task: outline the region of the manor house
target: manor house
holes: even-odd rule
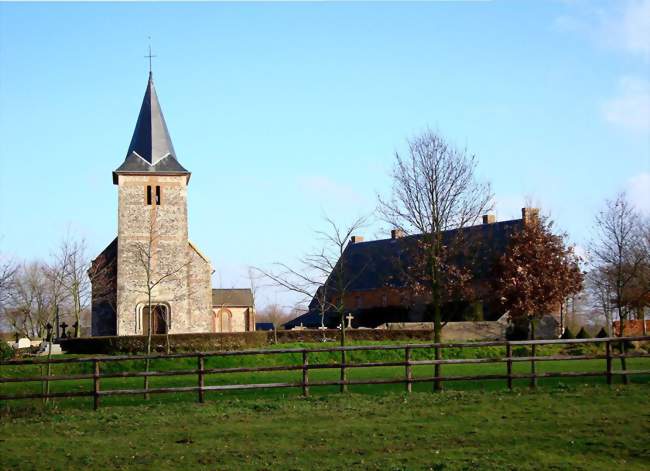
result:
[[[350,327],[375,328],[392,324],[408,324],[429,323],[433,321],[429,291],[418,292],[410,282],[408,273],[421,257],[420,250],[424,234],[407,235],[398,230],[392,230],[390,238],[368,241],[359,236],[352,237],[324,285],[317,290],[309,306],[308,312],[284,324],[285,328],[290,329],[298,326],[313,328],[321,326],[337,328],[341,320],[332,307],[338,295],[337,289],[342,283],[346,286],[342,303],[350,314]],[[511,235],[526,225],[538,220],[539,212],[538,208],[522,208],[522,218],[497,222],[495,215],[484,215],[482,224],[446,231],[442,235],[444,245],[454,247],[451,259],[454,265],[464,270],[469,276],[468,288],[453,301],[446,302],[442,307],[443,322],[496,321],[506,314],[491,288],[492,269],[496,261],[507,249]],[[537,334],[552,337],[558,333],[559,311],[544,316]],[[337,282],[337,274],[344,282]]]
[[[118,188],[118,235],[93,261],[88,273],[92,283],[92,335],[136,335],[147,334],[150,328],[154,334],[249,331],[255,330],[255,310],[250,290],[212,290],[211,285],[212,266],[210,261],[188,238],[187,187],[191,174],[178,160],[162,112],[150,73],[144,97],[133,135],[124,161],[113,173],[113,182]]]

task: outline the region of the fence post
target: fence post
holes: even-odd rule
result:
[[[442,382],[440,378],[442,374],[441,371],[441,364],[437,363],[436,362],[434,370],[434,391],[438,391],[442,390]],[[435,360],[441,360],[441,349],[440,344],[435,344]]]
[[[203,355],[197,355],[198,371],[198,399],[200,403],[204,403],[204,372],[205,360]]]
[[[149,378],[148,374],[150,369],[150,359],[147,355],[147,357],[145,361],[145,372],[146,374],[144,378],[144,391],[145,389],[144,398],[145,400],[149,400],[150,395],[149,395],[148,391],[149,387]]]
[[[93,361],[94,370],[93,373],[93,396],[94,400],[93,407],[96,411],[99,407],[100,397],[99,399],[100,385],[100,364],[99,360],[95,359]]]
[[[536,365],[535,359],[536,355],[536,344],[532,344],[531,347],[531,376],[530,387],[532,388],[536,388],[537,384]]]
[[[405,347],[405,368],[406,390],[410,394],[412,391],[412,369],[410,361],[411,359],[411,347]]]
[[[506,344],[507,367],[507,374],[508,378],[507,381],[507,385],[509,390],[512,390],[513,385],[512,382],[512,348],[510,343],[509,340]]]
[[[303,364],[302,365],[302,376],[303,396],[308,398],[309,394],[309,385],[308,352],[305,350],[303,350],[302,355]]]
[[[619,341],[620,357],[622,373],[622,377],[623,383],[625,385],[629,384],[629,379],[626,373],[627,369],[626,350],[625,345],[625,341]],[[621,331],[621,335],[623,335],[622,333]]]
[[[606,344],[606,370],[607,384],[610,385],[612,384],[612,368],[611,341],[607,339]]]

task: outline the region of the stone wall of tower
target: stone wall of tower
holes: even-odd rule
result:
[[[152,303],[166,305],[171,313],[169,333],[198,332],[204,331],[210,311],[210,262],[206,259],[198,260],[188,242],[187,187],[185,176],[139,175],[119,175],[118,186],[118,258],[117,281],[117,335],[134,335],[143,333],[142,308],[147,305],[147,275],[154,284],[162,279],[152,291]],[[155,205],[155,186],[161,187],[161,205]],[[152,204],[147,204],[147,185],[152,187]]]

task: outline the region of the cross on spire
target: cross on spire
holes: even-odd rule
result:
[[[149,72],[151,75],[152,71],[152,58],[157,57],[156,55],[152,55],[151,46],[150,42],[149,44],[148,51],[148,55],[144,56],[144,57],[149,59]],[[150,36],[149,38],[149,42],[151,40]]]

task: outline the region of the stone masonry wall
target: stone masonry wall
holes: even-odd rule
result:
[[[143,333],[141,310],[147,303],[147,270],[151,275],[151,281],[155,282],[165,277],[152,291],[152,303],[167,305],[171,313],[170,333],[201,332],[206,331],[206,321],[210,311],[210,263],[191,248],[188,242],[187,199],[186,176],[143,176],[119,175],[118,188],[118,245],[117,296],[117,335],[133,335]],[[151,184],[154,195],[156,186],[161,186],[161,205],[147,204],[146,195],[146,186]]]

